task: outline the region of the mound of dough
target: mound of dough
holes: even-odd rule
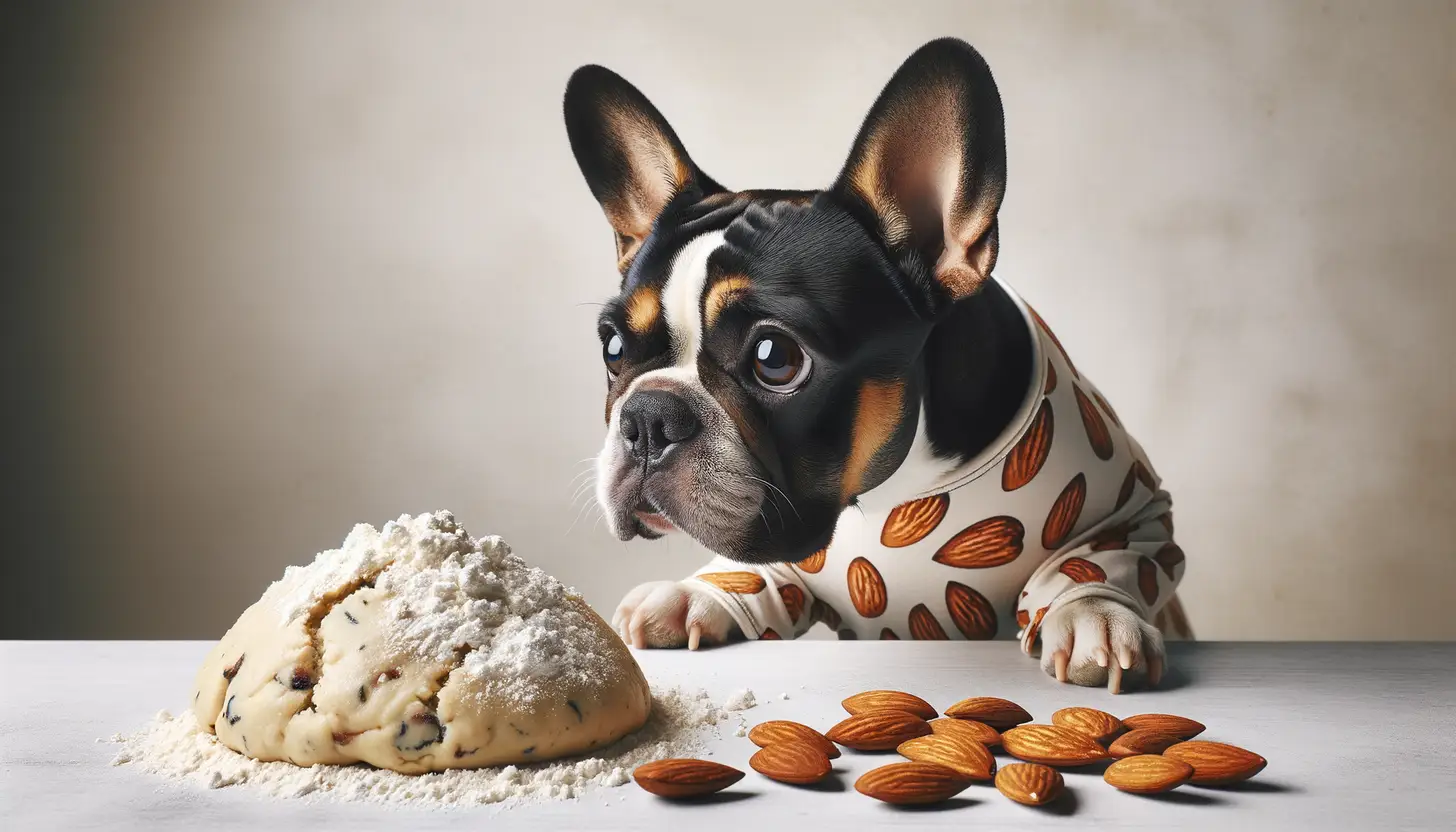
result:
[[[651,709],[650,691],[640,669],[617,635],[583,600],[551,576],[528,566],[497,537],[471,538],[447,511],[431,515],[403,516],[380,529],[356,525],[340,549],[323,552],[310,565],[289,567],[239,619],[210,653],[197,675],[192,707],[199,722],[226,746],[261,761],[286,760],[299,765],[364,763],[405,773],[543,761],[603,746],[644,725]]]

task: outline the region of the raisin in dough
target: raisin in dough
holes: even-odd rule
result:
[[[340,549],[324,552],[309,566],[289,568],[241,617],[209,654],[197,676],[192,706],[200,724],[228,747],[259,760],[287,760],[299,765],[365,763],[407,773],[542,761],[603,746],[642,726],[650,712],[650,691],[640,669],[618,637],[581,598],[538,569],[528,567],[498,538],[472,539],[447,511],[396,520],[378,531],[367,525],[356,526]]]

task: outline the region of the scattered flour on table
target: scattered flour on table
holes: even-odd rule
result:
[[[724,704],[724,709],[728,711],[741,711],[750,709],[756,706],[757,703],[753,691],[748,689],[743,689],[733,692]]]
[[[536,765],[454,770],[420,775],[406,775],[362,765],[300,767],[288,762],[258,762],[221,745],[215,736],[200,729],[191,711],[175,717],[163,710],[139,733],[109,738],[122,746],[112,765],[132,765],[147,773],[212,788],[240,785],[271,797],[319,799],[428,807],[468,806],[520,801],[576,798],[593,789],[620,786],[631,782],[631,771],[638,765],[662,758],[691,756],[702,751],[707,734],[717,734],[719,724],[732,718],[703,691],[689,691],[675,687],[654,694],[652,715],[643,728],[595,754]],[[730,702],[745,694],[751,704],[752,692],[740,691]]]

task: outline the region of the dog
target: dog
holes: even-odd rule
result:
[[[991,71],[978,51],[958,39],[926,43],[899,67],[866,116],[838,178],[825,191],[728,190],[697,166],[668,122],[640,91],[608,69],[588,64],[572,74],[563,99],[567,134],[578,166],[614,231],[620,286],[597,320],[606,375],[605,439],[596,463],[596,497],[614,534],[622,540],[684,532],[716,554],[687,580],[644,583],[626,594],[612,623],[633,647],[690,648],[736,640],[795,638],[822,621],[846,639],[1013,638],[1058,681],[1123,689],[1125,675],[1156,686],[1165,669],[1164,637],[1192,637],[1175,596],[1186,563],[1173,537],[1171,498],[1139,445],[1037,313],[993,273],[998,253],[998,214],[1007,178],[1003,108]]]

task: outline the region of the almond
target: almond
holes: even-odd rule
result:
[[[1003,795],[1016,802],[1031,806],[1040,806],[1055,800],[1063,790],[1064,781],[1061,773],[1047,766],[1033,763],[1012,763],[1000,769],[995,778],[995,786]]]
[[[1104,781],[1122,791],[1139,794],[1154,794],[1166,792],[1187,782],[1194,775],[1194,769],[1190,764],[1172,757],[1153,755],[1137,755],[1118,760],[1104,771]]]
[[[821,571],[825,564],[827,556],[827,548],[818,550],[806,558],[800,561],[796,564],[799,569],[805,572],[813,573],[817,573]]]
[[[737,594],[755,594],[763,590],[766,586],[766,580],[761,576],[752,572],[740,571],[708,573],[696,575],[697,579],[714,585],[726,592]]]
[[[1049,398],[1043,400],[1031,425],[1018,441],[1006,457],[1002,471],[1002,489],[1007,492],[1014,491],[1031,482],[1044,465],[1051,447],[1054,434],[1054,419]]]
[[[1124,734],[1107,747],[1109,752],[1114,758],[1123,758],[1138,755],[1161,754],[1168,748],[1182,741],[1182,739],[1174,735],[1146,728],[1134,730]]]
[[[1123,723],[1113,715],[1096,709],[1081,707],[1062,708],[1054,713],[1051,720],[1052,724],[1081,732],[1099,743],[1104,743],[1123,730]]]
[[[896,748],[897,752],[908,759],[919,762],[934,763],[946,766],[965,776],[977,781],[990,781],[996,770],[995,759],[985,745],[966,736],[943,733],[910,739]]]
[[[1205,728],[1204,724],[1179,716],[1155,713],[1135,715],[1123,719],[1124,726],[1131,730],[1149,729],[1163,733],[1171,734],[1185,740],[1189,739],[1203,732]]]
[[[1071,536],[1079,520],[1087,495],[1087,482],[1085,474],[1079,472],[1065,486],[1054,503],[1044,524],[1042,535],[1042,545],[1045,550],[1058,550]]]
[[[859,714],[879,710],[896,710],[910,713],[927,720],[934,719],[938,716],[937,712],[928,702],[912,694],[891,690],[872,690],[859,693],[843,700],[842,705],[849,714]]]
[[[952,539],[940,547],[932,559],[939,563],[958,568],[987,568],[1002,565],[1016,559],[1023,552],[1025,528],[1017,518],[1009,516],[994,516],[980,521],[956,534]]]
[[[891,750],[907,740],[931,734],[930,726],[925,720],[913,714],[902,711],[882,710],[856,714],[840,722],[827,732],[826,737],[833,742],[859,751],[882,751]]]
[[[860,777],[855,784],[856,790],[867,796],[892,804],[925,804],[943,801],[961,792],[971,784],[972,780],[943,765],[911,761],[891,764],[870,771]]]
[[[857,557],[848,565],[847,580],[850,600],[858,613],[865,618],[874,618],[884,614],[887,604],[887,591],[885,583],[879,572],[870,561],[863,557]]]
[[[823,734],[808,726],[800,723],[784,720],[775,720],[757,724],[748,732],[748,739],[759,747],[767,747],[774,744],[785,743],[797,743],[806,744],[819,749],[830,759],[838,758],[841,753],[837,746],[828,740]]]
[[[994,608],[987,598],[974,589],[955,581],[947,581],[945,596],[948,612],[955,625],[967,640],[987,640],[995,638],[998,629],[998,619]]]
[[[823,779],[831,770],[831,764],[827,755],[819,748],[803,742],[791,742],[770,745],[762,748],[751,757],[749,765],[757,772],[771,779],[789,784],[808,785]]]
[[[719,791],[735,783],[745,775],[742,771],[714,762],[696,759],[675,758],[655,761],[637,767],[633,772],[633,778],[641,788],[655,795],[672,798],[690,797],[704,795]]]
[[[1001,737],[1000,732],[984,723],[968,719],[942,718],[928,722],[935,735],[946,734],[965,736],[988,747],[993,747],[1001,745]]]
[[[1016,727],[1002,733],[1003,748],[1010,754],[1024,760],[1056,766],[1072,766],[1083,765],[1106,759],[1110,756],[1105,748],[1087,735],[1071,729],[1053,725],[1034,724]]]
[[[910,610],[908,621],[908,628],[911,638],[915,640],[948,640],[948,636],[943,628],[924,603],[917,605]]]
[[[1077,583],[1107,582],[1107,575],[1103,568],[1092,562],[1080,557],[1072,557],[1063,562],[1059,568],[1059,572]],[[1124,544],[1115,548],[1125,548]]]
[[[945,710],[945,715],[954,718],[975,720],[1001,731],[1032,720],[1032,716],[1023,708],[1013,702],[996,697],[972,697],[956,703]]]
[[[1095,406],[1078,385],[1073,384],[1075,397],[1091,448],[1100,460],[1108,460],[1112,457],[1114,450],[1113,442],[1105,422]]]
[[[911,545],[925,538],[937,527],[946,514],[950,500],[948,494],[941,494],[905,503],[892,510],[881,532],[881,544],[888,548],[898,548]]]
[[[1236,746],[1222,743],[1195,740],[1182,742],[1172,746],[1165,751],[1164,755],[1187,763],[1193,767],[1193,773],[1190,782],[1196,785],[1217,786],[1238,783],[1256,775],[1266,767],[1267,761],[1261,756]]]

